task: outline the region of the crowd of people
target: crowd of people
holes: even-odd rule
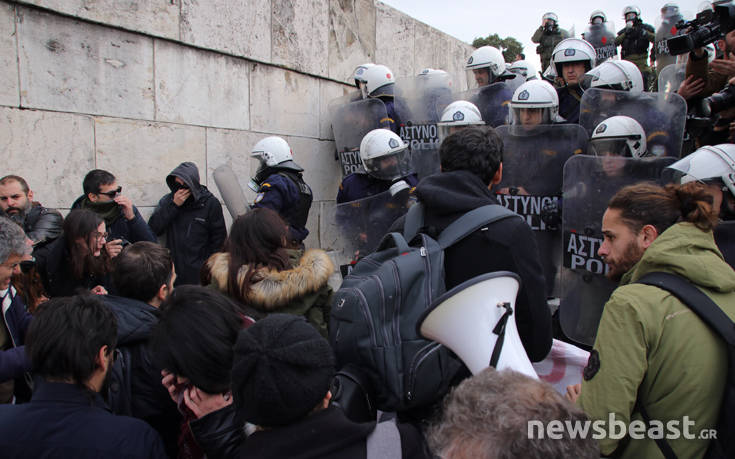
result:
[[[89,170],[67,215],[42,205],[23,176],[0,177],[0,449],[2,457],[410,457],[544,457],[724,457],[734,453],[725,406],[731,402],[733,326],[723,332],[699,310],[705,302],[720,323],[735,320],[735,147],[729,133],[735,129],[735,98],[706,99],[735,80],[730,54],[735,48],[734,5],[714,5],[722,33],[711,56],[703,45],[689,50],[684,81],[670,92],[658,87],[656,75],[669,60],[666,38],[642,21],[637,6],[624,8],[625,29],[610,31],[604,11],[593,11],[583,39],[569,36],[554,13],[546,13],[534,34],[544,73],[522,59],[507,64],[500,49],[484,45],[466,60],[469,91],[449,92],[451,78],[444,70],[426,69],[403,87],[386,66],[367,63],[354,70],[355,91],[341,101],[332,124],[344,176],[335,198],[334,226],[342,236],[332,253],[304,246],[313,194],[286,140],[268,136],[252,146],[254,202],[226,228],[221,201],[202,184],[196,164],[184,161],[164,178],[169,190],[146,221],[111,171]],[[407,379],[440,346],[404,340],[422,324],[400,322],[402,300],[422,301],[423,285],[392,297],[376,276],[364,276],[380,293],[379,303],[352,285],[334,295],[334,274],[360,279],[360,267],[388,263],[390,233],[407,236],[397,256],[437,240],[462,217],[501,204],[517,218],[495,218],[443,247],[441,293],[456,295],[485,273],[511,273],[520,285],[515,301],[505,305],[518,333],[520,351],[531,363],[549,359],[555,338],[589,350],[587,367],[565,394],[521,372],[489,368],[472,375],[460,353],[440,353],[443,389],[422,406],[410,403],[417,392],[391,393],[411,409],[385,410],[380,393],[394,387],[374,369],[395,366],[390,349],[375,349],[384,337],[414,358],[399,377]],[[633,423],[670,425],[691,418],[698,437],[634,436]],[[706,296],[695,305],[672,284],[649,281],[664,272]],[[549,425],[601,423],[607,434],[597,437],[562,428],[555,437]],[[696,130],[684,119],[699,117],[702,100],[710,106],[710,130]],[[346,297],[359,306],[358,313],[335,329],[333,314],[345,307]],[[661,16],[672,25],[681,19],[677,5],[665,4]],[[400,292],[402,275],[419,267],[396,264],[394,288]],[[626,436],[610,434],[612,417],[631,429]],[[355,333],[362,320],[373,334],[365,341]],[[574,221],[578,213],[596,216],[580,225]],[[537,423],[548,435],[531,435]],[[582,238],[591,246],[585,251],[575,244]],[[436,307],[430,292],[424,308]]]

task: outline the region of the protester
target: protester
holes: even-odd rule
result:
[[[110,260],[121,251],[121,240],[105,242],[108,236],[105,221],[92,211],[79,209],[70,212],[64,222],[62,237],[36,251],[36,266],[46,291],[50,297],[69,296],[76,294],[80,289],[89,290],[96,294],[106,294],[111,286],[109,275],[111,269]]]
[[[241,332],[237,340],[232,375],[232,390],[234,405],[217,410],[209,409],[207,414],[191,424],[196,438],[210,457],[274,458],[278,457],[301,458],[343,458],[388,457],[420,458],[429,457],[420,433],[413,426],[395,423],[395,419],[378,424],[371,422],[361,424],[350,421],[340,408],[329,405],[331,397],[330,384],[335,372],[334,356],[328,342],[300,317],[286,314],[273,314]],[[255,432],[243,441],[242,421],[256,425]],[[198,407],[198,400],[191,400],[191,406]]]
[[[25,372],[30,369],[30,364],[24,352],[25,337],[31,318],[22,299],[17,293],[11,281],[12,275],[19,271],[20,260],[31,250],[26,243],[26,237],[23,231],[17,224],[6,217],[0,216],[0,302],[2,309],[2,323],[0,323],[0,404],[12,403],[19,392],[27,392],[23,379]]]
[[[109,414],[99,393],[114,359],[116,340],[116,319],[110,310],[96,297],[89,295],[75,297],[52,299],[40,307],[28,331],[27,348],[35,374],[39,377],[30,403],[19,405],[0,405],[0,449],[4,458],[51,457],[97,458],[108,457],[166,458],[160,436],[142,420]]]
[[[223,252],[215,254],[208,260],[203,269],[202,285],[209,285],[226,294],[246,307],[249,314],[257,319],[274,312],[303,315],[323,336],[327,336],[327,328],[332,291],[327,282],[335,267],[326,252],[319,249],[309,249],[300,258],[294,259],[289,256],[299,253],[286,248],[287,226],[275,211],[265,208],[257,208],[239,217],[233,223]]]
[[[700,183],[693,182],[685,185],[668,185],[664,187],[643,183],[622,188],[610,201],[602,221],[603,242],[598,252],[610,269],[606,276],[621,283],[605,305],[594,346],[580,386],[570,386],[570,394],[593,420],[606,420],[609,433],[611,412],[623,426],[642,419],[644,409],[650,419],[666,423],[676,420],[679,424],[686,417],[695,422],[697,430],[714,428],[720,410],[727,370],[727,352],[725,343],[693,312],[672,294],[655,286],[636,283],[645,274],[656,271],[673,273],[687,280],[714,301],[731,319],[735,318],[735,273],[725,262],[713,239],[712,229],[716,221],[711,198]],[[661,456],[659,445],[649,435],[641,439],[609,435],[599,441],[602,454],[633,458]],[[702,437],[688,439],[683,437],[665,440],[678,457],[703,457],[710,440]]]
[[[14,175],[8,175],[0,179],[0,208],[13,220],[20,225],[36,247],[41,246],[59,237],[62,231],[63,218],[58,211],[42,206],[39,202],[33,201],[34,194],[22,177]]]
[[[584,438],[570,435],[568,430],[563,431],[558,438],[550,438],[546,430],[550,423],[559,422],[567,425],[586,422],[587,418],[584,413],[566,400],[548,384],[510,370],[498,371],[491,367],[462,382],[445,398],[441,420],[432,425],[427,435],[432,450],[437,457],[449,459],[509,459],[514,458],[563,459],[567,458],[596,459],[600,457],[597,445],[591,435]],[[539,430],[534,430],[534,422]]]
[[[176,285],[191,284],[199,285],[201,267],[210,256],[221,249],[227,233],[221,203],[204,185],[199,184],[199,171],[193,162],[183,162],[166,177],[166,182],[171,191],[160,200],[148,223],[151,229],[158,235],[166,234],[166,245],[170,251],[177,269]]]
[[[129,198],[121,194],[123,187],[118,185],[115,176],[104,170],[96,169],[88,172],[83,181],[84,195],[80,196],[72,205],[71,209],[87,209],[92,211],[105,221],[111,240],[119,239],[132,243],[144,240],[153,242],[157,241],[155,236]]]

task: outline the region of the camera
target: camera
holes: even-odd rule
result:
[[[703,99],[701,110],[703,115],[710,116],[726,109],[735,107],[735,85],[727,84],[724,89],[717,93],[715,93],[708,97]]]
[[[714,11],[710,10],[706,10],[699,13],[693,21],[679,21],[675,26],[678,31],[689,30],[688,33],[676,36],[668,39],[667,44],[669,51],[671,55],[680,55],[705,46],[716,41],[732,30],[735,25],[735,5],[728,4],[714,6]]]

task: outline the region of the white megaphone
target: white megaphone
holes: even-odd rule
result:
[[[473,374],[477,374],[489,366],[494,366],[497,370],[512,369],[533,378],[539,379],[525,351],[518,332],[515,317],[515,303],[520,283],[519,277],[515,273],[500,271],[481,275],[464,282],[438,298],[420,317],[417,323],[418,333],[425,338],[441,343],[453,351],[465,364]]]
[[[239,216],[245,214],[249,208],[241,187],[234,172],[229,164],[223,164],[214,170],[213,175],[215,182],[226,207],[231,215],[234,220]]]

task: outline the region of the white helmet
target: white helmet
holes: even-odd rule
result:
[[[596,88],[626,91],[637,94],[643,91],[643,81],[641,73],[637,66],[631,62],[626,60],[608,60],[597,66],[585,74],[580,85],[585,90],[591,88]]]
[[[634,13],[639,18],[641,13],[639,8],[638,7],[634,5],[630,5],[630,6],[625,7],[623,11],[623,18],[627,20],[626,16],[630,13]]]
[[[253,148],[250,156],[255,162],[256,175],[249,185],[251,189],[256,191],[260,183],[267,178],[268,173],[263,174],[268,168],[285,169],[301,172],[305,170],[293,161],[292,151],[289,145],[283,138],[275,136],[271,136],[258,141]]]
[[[551,20],[556,24],[558,24],[558,17],[555,13],[551,12],[546,12],[542,17],[542,22],[544,22],[547,20]]]
[[[365,73],[368,68],[375,66],[375,63],[366,63],[356,67],[353,73],[353,77],[356,87],[359,88],[366,83],[364,76]]]
[[[417,80],[421,88],[426,90],[439,89],[446,89],[451,88],[452,84],[450,76],[446,71],[438,69],[424,68],[418,73]]]
[[[645,132],[639,123],[630,117],[624,116],[613,116],[603,121],[595,127],[590,140],[590,147],[592,154],[599,156],[609,156],[607,155],[639,158],[646,156],[647,152],[646,136]]]
[[[679,6],[675,3],[667,3],[662,6],[661,10],[661,14],[662,18],[666,19],[673,18],[680,16],[679,10]]]
[[[389,181],[403,178],[411,173],[410,164],[410,153],[408,149],[409,145],[404,142],[399,136],[390,130],[381,128],[370,131],[363,138],[360,145],[360,155],[362,163],[367,173],[376,178]],[[395,161],[385,161],[391,158],[395,158]]]
[[[393,96],[394,92],[395,79],[393,73],[387,66],[381,65],[374,65],[365,70],[364,75],[366,96],[372,97]]]
[[[733,196],[735,196],[735,144],[727,144],[711,146],[705,146],[699,149],[668,167],[670,169],[677,171],[679,174],[679,182],[683,184],[694,181],[706,182],[720,179],[728,189]]]
[[[559,43],[554,49],[552,53],[552,61],[554,64],[557,75],[563,75],[562,68],[563,64],[571,62],[585,62],[586,72],[595,67],[596,59],[596,52],[593,46],[585,40],[577,38],[566,38]]]
[[[601,10],[594,10],[590,15],[590,23],[594,25],[594,19],[598,17],[602,19],[601,23],[603,23],[607,21],[605,13]]]
[[[437,125],[438,129],[438,135],[440,142],[455,130],[474,125],[484,125],[482,118],[481,113],[475,104],[464,100],[459,100],[451,103],[445,108]]]
[[[469,58],[466,65],[467,72],[487,68],[489,73],[489,79],[488,83],[492,83],[496,78],[505,72],[505,60],[501,51],[494,47],[490,46],[482,46],[474,51]],[[468,81],[472,81],[474,78],[472,74],[468,73]]]
[[[557,92],[551,84],[543,80],[533,80],[526,82],[517,88],[512,97],[510,104],[511,124],[518,125],[521,123],[520,114],[520,109],[527,109],[536,108],[543,109],[543,114],[541,124],[549,124],[558,121],[558,112],[559,102]]]
[[[529,61],[523,60],[519,60],[511,63],[509,71],[520,75],[526,78],[527,81],[532,80],[537,78],[536,70],[534,66]]]

